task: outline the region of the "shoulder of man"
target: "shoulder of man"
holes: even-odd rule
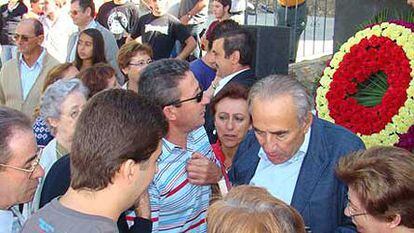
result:
[[[339,152],[339,156],[343,156],[350,152],[355,151],[362,149],[365,149],[365,145],[360,138],[349,130],[341,126],[332,123],[314,116],[314,124],[312,124],[312,130],[316,130],[319,138],[324,141],[323,144],[331,147],[332,151],[336,151]],[[341,155],[341,152],[346,153]],[[313,141],[311,137],[311,142]]]

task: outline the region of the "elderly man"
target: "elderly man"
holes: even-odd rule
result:
[[[118,50],[118,46],[116,41],[112,33],[107,29],[94,20],[95,10],[95,5],[93,0],[71,0],[70,14],[74,23],[78,28],[79,32],[75,32],[70,36],[68,44],[68,52],[66,60],[69,62],[74,62],[76,54],[77,42],[79,38],[79,33],[84,30],[90,28],[94,28],[100,31],[103,37],[105,44],[105,57],[108,63],[116,70],[116,74],[117,80],[120,85],[123,85],[124,81],[124,78],[118,66],[117,62],[116,57]]]
[[[138,93],[156,102],[161,106],[169,124],[169,129],[167,135],[162,141],[162,153],[157,164],[159,169],[149,189],[152,219],[154,232],[206,232],[206,211],[209,203],[211,192],[210,184],[215,183],[220,179],[221,171],[215,158],[203,127],[204,120],[205,106],[208,102],[207,98],[203,97],[203,92],[193,74],[189,69],[188,62],[175,59],[165,59],[149,64],[142,73],[139,83]]]
[[[79,117],[75,132],[70,158],[71,180],[70,187],[64,195],[55,199],[32,216],[25,225],[22,232],[43,232],[48,231],[73,233],[84,232],[118,232],[116,221],[123,212],[137,202],[146,191],[157,169],[156,163],[161,151],[161,139],[167,132],[167,123],[160,108],[142,97],[131,91],[116,89],[102,92],[91,98]]]
[[[18,58],[11,60],[4,65],[0,73],[0,104],[19,110],[26,114],[28,116],[32,116],[35,107],[39,105],[41,87],[43,86],[44,80],[49,70],[58,64],[58,61],[49,54],[45,49],[41,47],[44,38],[43,25],[36,19],[24,19],[17,25],[15,38],[17,47],[20,54]]]
[[[305,223],[312,232],[324,233],[341,232],[355,232],[355,228],[348,217],[343,214],[346,204],[347,187],[335,177],[334,170],[338,159],[351,152],[365,148],[363,142],[355,135],[346,129],[323,120],[319,119],[311,113],[312,103],[311,98],[301,84],[291,76],[269,76],[259,81],[251,88],[248,101],[254,132],[247,135],[245,142],[241,144],[235,156],[232,168],[229,172],[230,180],[235,184],[249,184],[264,187],[273,195],[296,208],[304,219]]]
[[[36,143],[29,118],[19,111],[5,107],[0,107],[0,199],[0,233],[15,233],[19,232],[25,220],[19,210],[15,205],[28,202],[32,200],[35,191],[38,184],[38,179],[44,175],[44,170],[38,165],[40,155],[37,151]]]

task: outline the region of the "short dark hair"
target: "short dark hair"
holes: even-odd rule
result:
[[[253,56],[254,39],[247,30],[243,29],[239,29],[235,30],[231,30],[224,33],[215,38],[215,40],[220,39],[224,39],[223,47],[226,59],[227,58],[236,51],[239,51],[240,57],[239,64],[244,65],[251,65]]]
[[[184,79],[186,72],[190,72],[189,63],[178,59],[170,59],[162,59],[149,64],[143,71],[141,75],[140,79],[138,83],[138,93],[148,98],[163,107],[168,104],[179,99],[181,95],[178,85],[180,80]]]
[[[101,62],[105,63],[107,62],[105,56],[105,46],[103,37],[100,31],[94,28],[90,28],[85,30],[80,33],[79,37],[79,39],[82,34],[85,34],[91,37],[93,41],[93,49],[92,60],[92,64],[100,63]],[[82,66],[83,61],[81,59],[78,54],[77,48],[76,47],[76,52],[75,59],[74,63],[77,69],[80,70]]]
[[[13,135],[13,130],[27,130],[32,131],[32,125],[30,119],[23,113],[17,110],[7,107],[1,106],[0,109],[0,163],[4,164],[8,162],[10,158],[9,140]]]
[[[336,174],[347,186],[355,191],[357,197],[368,214],[382,221],[391,222],[398,213],[401,217],[400,225],[410,228],[414,228],[414,155],[405,149],[394,147],[377,146],[369,148],[365,151],[359,151],[344,157],[339,161],[336,170]]]
[[[112,78],[115,74],[115,70],[108,64],[104,63],[97,63],[90,67],[89,67],[82,71],[78,74],[78,78],[82,81],[89,90],[89,98],[108,87],[108,80]]]
[[[101,190],[107,187],[122,164],[127,160],[131,159],[138,163],[146,162],[158,147],[161,139],[166,135],[168,128],[167,122],[160,107],[149,101],[145,98],[131,91],[116,89],[113,89],[101,92],[92,97],[86,105],[79,117],[76,127],[73,142],[71,149],[71,187],[76,190],[81,189],[87,189],[97,191]]]
[[[216,39],[214,38],[220,37],[223,33],[231,31],[233,31],[241,29],[241,28],[240,24],[235,21],[231,19],[227,19],[220,22],[215,26],[210,35],[206,36],[206,38],[208,42],[208,49],[209,51],[212,47],[213,41]]]
[[[246,101],[247,104],[248,94],[248,89],[242,85],[238,83],[232,82],[227,85],[220,91],[217,94],[212,100],[210,104],[211,109],[214,117],[216,110],[216,106],[219,102],[225,98],[236,99],[242,99]]]
[[[71,4],[76,3],[74,2],[79,2],[79,5],[82,10],[85,11],[87,7],[91,8],[91,11],[90,16],[93,17],[95,16],[95,5],[93,0],[71,0]]]

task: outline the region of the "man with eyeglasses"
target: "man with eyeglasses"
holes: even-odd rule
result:
[[[33,134],[30,119],[21,112],[7,107],[0,107],[0,233],[15,233],[19,232],[25,220],[16,205],[28,202],[32,200],[35,191],[38,184],[38,179],[44,175],[43,169],[38,165],[39,161],[40,153],[37,149],[35,138]]]
[[[69,12],[74,24],[78,27],[78,32],[73,33],[70,37],[68,43],[68,53],[66,59],[67,62],[73,62],[75,58],[79,36],[80,32],[86,29],[91,28],[97,29],[103,36],[105,48],[103,52],[108,63],[115,69],[116,73],[116,77],[119,84],[122,85],[124,84],[124,77],[121,72],[117,63],[116,56],[118,50],[118,46],[114,36],[110,31],[96,21],[94,20],[95,12],[95,5],[93,0],[71,0],[70,11]]]
[[[0,104],[19,110],[31,117],[35,108],[39,104],[42,87],[46,76],[50,69],[59,64],[57,60],[50,55],[41,45],[44,37],[43,26],[37,19],[23,19],[18,25],[16,29],[16,33],[14,37],[19,53],[18,57],[7,62],[2,68],[0,74]]]
[[[153,232],[206,232],[207,228],[206,221],[206,213],[211,195],[211,184],[217,183],[221,175],[221,171],[215,158],[210,145],[203,125],[204,121],[205,107],[208,101],[193,74],[189,69],[188,62],[175,59],[163,59],[149,64],[142,73],[138,86],[138,93],[154,101],[161,106],[169,124],[168,134],[162,140],[162,153],[158,161],[158,172],[149,188],[152,222],[153,220]]]

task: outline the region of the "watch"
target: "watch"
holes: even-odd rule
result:
[[[192,15],[188,13],[187,15],[188,19],[191,19]]]

